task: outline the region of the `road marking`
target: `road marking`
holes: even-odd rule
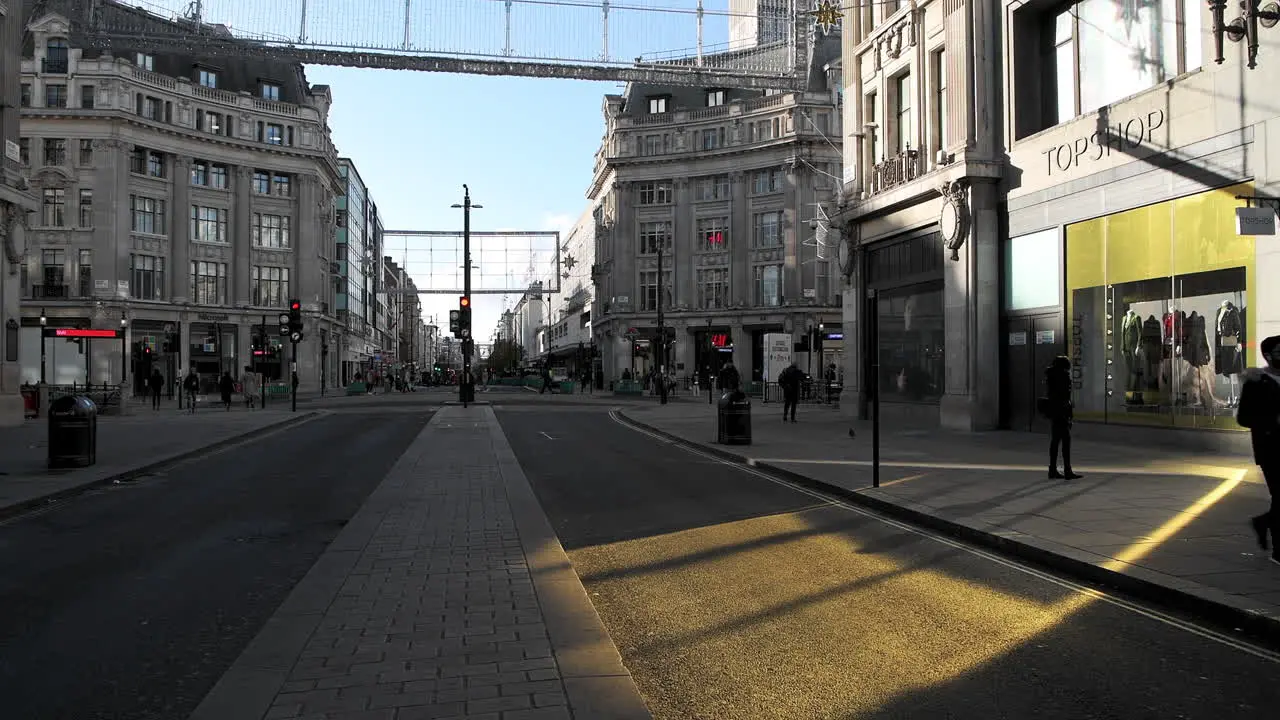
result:
[[[744,464],[730,461],[683,443],[677,443],[645,428],[633,424],[614,410],[609,414],[613,421],[636,432],[678,447],[692,454],[764,479],[776,484],[823,501],[828,505],[840,508],[918,536],[923,537],[1069,590],[1094,600],[1100,601],[1271,662],[1280,664],[1280,654],[1212,629],[1206,628],[1076,582],[1049,573],[982,549],[968,545],[940,534],[899,521],[783,479]]]
[[[554,440],[557,439],[549,435],[545,432],[540,432],[540,434],[547,438],[549,440]]]

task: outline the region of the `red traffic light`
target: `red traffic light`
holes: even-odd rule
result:
[[[462,296],[460,299],[460,306],[463,308],[468,308],[470,305],[470,298],[467,296]]]
[[[299,301],[296,300],[291,302],[290,309],[295,311],[300,310],[301,306]]]

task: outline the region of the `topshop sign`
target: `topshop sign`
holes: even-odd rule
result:
[[[1070,142],[1054,146],[1041,152],[1046,158],[1048,175],[1065,172],[1081,166],[1088,162],[1095,162],[1110,156],[1113,151],[1129,153],[1153,141],[1155,131],[1165,124],[1165,111],[1157,109],[1141,116],[1107,126],[1089,135],[1076,138]]]

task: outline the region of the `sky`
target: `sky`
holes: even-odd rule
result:
[[[462,231],[463,212],[450,206],[463,202],[463,183],[469,186],[473,202],[484,206],[472,212],[472,231],[559,230],[564,238],[587,205],[586,193],[604,126],[600,108],[604,94],[619,91],[618,84],[534,78],[516,78],[325,67],[307,67],[308,82],[329,85],[334,99],[330,115],[331,134],[340,155],[352,159],[379,209],[385,229]],[[503,295],[478,295],[473,298],[473,330],[479,342],[487,342],[501,315]],[[423,295],[425,319],[447,329],[448,311],[457,307],[457,295]],[[518,293],[508,297],[509,304],[518,300]]]

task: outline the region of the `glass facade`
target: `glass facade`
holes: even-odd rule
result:
[[[881,396],[884,401],[939,402],[945,388],[944,322],[943,283],[939,281],[878,292],[877,299],[879,376],[878,380]]]
[[[1280,307],[1259,308],[1256,300],[1259,264],[1278,263],[1274,253],[1260,254],[1254,237],[1236,235],[1234,210],[1245,203],[1235,196],[1253,194],[1252,184],[1241,184],[1071,225],[1066,228],[1068,351],[1074,364],[1076,417],[1103,422],[1240,430],[1233,417],[1242,372],[1256,363],[1257,329],[1280,321]],[[1274,277],[1274,267],[1262,276]]]

